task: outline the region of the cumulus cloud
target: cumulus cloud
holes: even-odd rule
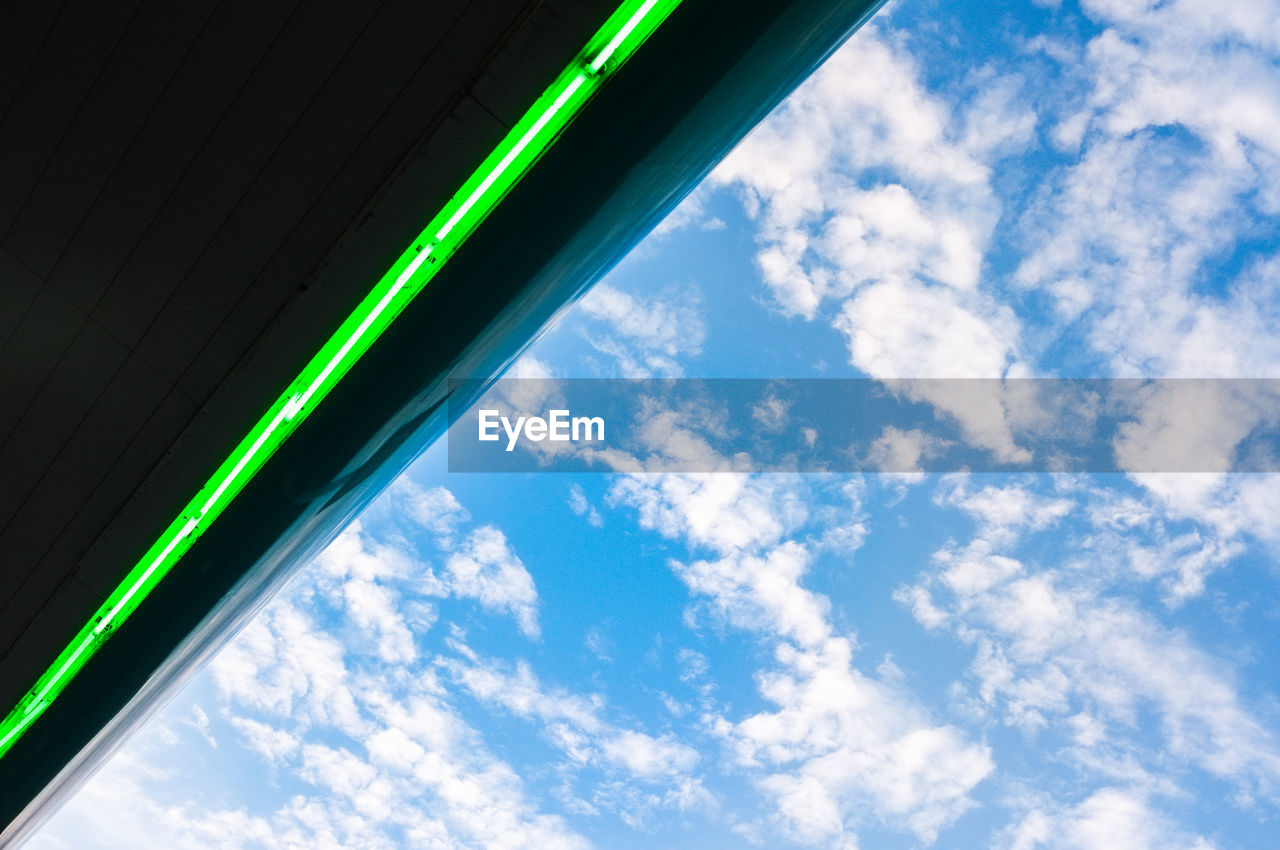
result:
[[[348,657],[341,675],[333,667],[333,647],[320,636],[299,628],[307,617],[288,599],[272,604],[264,622],[255,623],[232,643],[215,670],[229,718],[245,745],[297,790],[285,795],[264,787],[257,802],[221,804],[186,797],[191,777],[161,766],[173,753],[164,722],[150,726],[61,814],[57,831],[40,834],[34,846],[52,848],[76,846],[168,846],[212,850],[248,847],[276,850],[307,848],[486,847],[580,849],[591,846],[557,815],[542,812],[512,767],[490,753],[479,733],[462,718],[429,668],[421,668],[410,678],[374,674],[368,658]]]
[[[940,493],[938,502],[959,508],[979,522],[980,535],[985,540],[999,542],[1013,542],[1021,532],[1044,530],[1073,511],[1078,505],[1073,499],[1060,496],[1047,498],[1019,484],[1002,486],[990,485],[974,490],[971,480],[963,475],[950,478],[953,487]]]
[[[550,739],[578,764],[604,764],[621,770],[638,780],[674,782],[687,778],[699,760],[698,752],[667,734],[656,736],[608,722],[604,717],[604,701],[598,697],[583,697],[564,690],[545,686],[533,672],[527,662],[519,662],[513,666],[472,656],[471,660],[452,659],[444,663],[444,667],[460,684],[477,697],[521,716],[539,721]]]
[[[863,29],[717,168],[712,179],[743,193],[760,226],[758,264],[780,311],[813,320],[829,299],[840,303],[835,325],[849,339],[852,364],[876,377],[944,377],[961,368],[967,376],[1000,377],[1016,349],[1017,326],[978,290],[984,253],[1000,210],[989,184],[991,167],[983,158],[996,144],[996,134],[1025,139],[1030,115],[1015,104],[1008,84],[990,85],[974,115],[974,127],[985,126],[987,135],[970,130],[971,139],[984,138],[982,151],[966,143],[963,122],[946,102],[925,89],[914,59],[894,46],[874,26]],[[939,362],[936,352],[951,345],[951,357]],[[940,314],[958,321],[925,321]],[[917,322],[915,308],[927,315]]]
[[[1023,81],[987,70],[971,81],[978,94],[961,107],[927,89],[919,62],[874,25],[859,32],[716,169],[712,179],[742,195],[757,224],[757,263],[777,309],[788,316],[826,320],[847,342],[849,364],[872,378],[999,378],[1025,372],[1021,320],[984,279],[985,258],[1002,210],[992,186],[992,163],[1027,146],[1037,119],[1017,97]],[[1000,461],[1027,462],[1031,456],[1013,441],[1006,404],[996,382],[963,387],[928,381],[905,388],[909,398],[927,402],[956,419],[975,444],[991,449]]]
[[[408,488],[399,493],[401,510],[449,552],[441,577],[408,553],[406,542],[393,534],[377,535],[359,522],[342,534],[316,562],[316,582],[276,601],[218,656],[211,670],[226,717],[244,747],[270,765],[274,774],[310,789],[276,808],[216,809],[159,803],[151,775],[125,775],[116,785],[134,789],[137,797],[125,819],[136,815],[140,825],[135,846],[241,847],[246,840],[264,848],[440,846],[583,848],[589,845],[558,816],[542,812],[512,767],[491,754],[481,736],[453,706],[432,665],[416,651],[405,591],[474,599],[484,608],[515,616],[526,634],[537,635],[536,594],[526,570],[496,529],[485,525],[455,541],[466,513],[447,490]],[[371,642],[338,641],[339,630],[318,621],[336,610]]]
[[[1171,823],[1168,818],[1152,807],[1145,793],[1138,790],[1104,786],[1075,806],[1034,808],[1006,831],[1005,850],[1095,850],[1114,847],[1129,850],[1213,850],[1214,845],[1204,837],[1187,833]]]
[[[1137,409],[1133,420],[1122,425],[1113,445],[1119,468],[1135,472],[1224,472],[1239,468],[1236,462],[1242,442],[1259,426],[1280,421],[1280,398],[1268,382],[1209,380],[1168,381],[1143,387],[1132,394],[1131,402]]]
[[[286,730],[248,718],[231,714],[228,719],[240,734],[245,745],[270,763],[277,764],[294,755],[299,751],[301,744],[300,738]]]
[[[317,628],[314,619],[305,612],[287,604],[272,607],[250,623],[238,637],[215,658],[211,666],[212,676],[223,698],[260,711],[293,718],[303,725],[330,725],[354,737],[366,731],[367,721],[361,716],[354,697],[343,645],[332,635]]]
[[[1022,532],[1058,521],[1069,509],[1062,497],[1032,496],[1021,488],[985,489],[974,493],[963,486],[943,497],[980,518],[980,536],[966,544],[952,544],[936,552],[932,569],[897,594],[927,629],[947,628],[973,649],[971,671],[983,710],[1025,729],[1060,734],[1063,751],[1088,760],[1112,746],[1153,770],[1170,770],[1169,757],[1235,784],[1243,796],[1276,800],[1280,790],[1280,740],[1243,701],[1228,664],[1196,646],[1189,636],[1141,608],[1129,594],[1111,592],[1131,581],[1134,574],[1114,571],[1096,552],[1074,550],[1061,556],[1066,566],[1032,568],[997,549],[1012,546]],[[1096,517],[1131,527],[1147,522],[1150,516],[1134,505],[1125,520],[1103,507]],[[1157,731],[1159,743],[1153,750],[1141,730]],[[1156,718],[1154,723],[1138,724],[1146,715]]]
[[[998,378],[1004,375],[1011,361],[1015,321],[1007,310],[983,316],[952,291],[905,281],[893,280],[869,284],[844,303],[832,324],[847,336],[853,365],[875,378]]]
[[[613,358],[621,377],[633,378],[654,377],[678,377],[683,374],[682,358],[699,355],[705,336],[705,324],[700,314],[700,298],[693,289],[670,290],[656,297],[641,297],[618,289],[606,282],[593,286],[577,305],[577,311],[585,322],[587,340],[599,351]]]
[[[575,483],[571,485],[568,503],[570,508],[575,514],[585,517],[590,525],[598,528],[603,526],[604,522],[602,517],[596,507],[589,502],[581,486]]]
[[[540,813],[523,789],[523,782],[510,766],[490,755],[479,736],[443,699],[437,687],[428,687],[401,699],[386,701],[375,708],[382,728],[367,738],[367,761],[382,774],[398,778],[397,786],[409,797],[400,808],[409,833],[438,835],[441,847],[457,841],[472,846],[580,848],[590,846],[558,816]]]
[[[832,627],[829,600],[802,585],[812,557],[809,545],[797,538],[809,516],[800,479],[669,475],[626,478],[615,486],[613,498],[638,508],[640,523],[717,555],[712,558],[670,564],[694,595],[728,625],[748,632],[770,649],[775,664],[756,671],[759,694],[776,707],[735,718],[721,714],[709,722],[762,793],[772,801],[773,811],[758,825],[803,843],[855,847],[859,829],[871,819],[892,824],[928,842],[972,804],[969,793],[994,769],[990,751],[952,727],[932,722],[928,712],[897,684],[879,680],[858,670],[854,663],[855,641]]]
[[[390,487],[388,498],[394,503],[400,506],[407,516],[419,525],[441,538],[447,543],[460,524],[470,519],[470,515],[447,488],[440,486],[425,488],[419,486],[408,476],[402,476]]]
[[[384,532],[374,536],[357,520],[316,561],[326,574],[342,581],[335,593],[350,620],[375,636],[384,661],[408,661],[414,659],[413,632],[423,630],[433,622],[436,614],[422,604],[421,597],[449,597],[473,600],[485,609],[512,616],[525,636],[538,637],[538,595],[532,576],[501,530],[489,524],[463,531],[471,516],[450,491],[440,485],[424,489],[405,476],[389,492],[383,503],[392,516],[407,519],[412,527],[430,532],[431,537],[417,542]],[[427,559],[428,553],[443,555],[443,567],[437,571]],[[513,386],[531,386],[526,381]],[[536,389],[543,382],[532,382]]]
[[[413,572],[413,566],[407,554],[397,547],[375,542],[363,532],[361,524],[356,522],[334,541],[318,559],[317,565],[325,574],[341,581],[334,593],[341,598],[347,615],[356,626],[372,636],[380,658],[389,663],[402,663],[412,661],[416,655],[413,635],[402,613],[398,592],[388,585],[388,579],[402,578]]]
[[[693,543],[723,552],[776,543],[789,533],[798,529],[810,515],[804,493],[795,488],[793,479],[789,481],[781,476],[756,477],[736,474],[707,473],[683,475],[638,475],[619,478],[610,489],[609,498],[613,504],[626,503],[638,511],[641,525],[658,531],[667,537],[686,536]]]
[[[663,238],[671,234],[695,228],[707,231],[718,231],[727,228],[724,221],[709,214],[706,208],[708,190],[701,184],[687,196],[662,221],[657,224],[646,239],[636,250],[642,252],[655,246],[665,246]]]
[[[1264,4],[1228,3],[1213,9],[1194,1],[1153,4],[1094,0],[1082,6],[1100,29],[1065,71],[1081,83],[1084,98],[1064,105],[1055,117],[1054,139],[1072,155],[1047,181],[1023,223],[1029,250],[1016,275],[1022,285],[1050,292],[1065,323],[1075,323],[1109,367],[1126,374],[1189,377],[1272,377],[1280,364],[1280,352],[1272,329],[1280,305],[1273,259],[1249,247],[1261,227],[1273,231],[1280,206],[1280,81],[1274,73],[1277,52],[1274,10]]]
[[[494,526],[483,526],[471,532],[458,549],[449,556],[444,566],[450,591],[460,597],[475,599],[486,608],[509,613],[515,618],[522,632],[529,637],[538,637],[537,593],[531,576],[521,560],[511,550],[504,534]]]

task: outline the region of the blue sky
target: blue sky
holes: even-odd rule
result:
[[[452,475],[435,445],[81,790],[27,848],[768,847],[1197,850],[1272,847],[1280,830],[1279,480],[1269,475]],[[759,127],[668,220],[532,346],[513,374],[564,377],[1280,377],[1280,7],[1255,0],[946,4],[895,0]],[[962,418],[955,399],[935,398],[939,409]],[[905,434],[895,452],[922,452]]]

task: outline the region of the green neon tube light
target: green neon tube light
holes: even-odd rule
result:
[[[0,725],[1,759],[217,518],[278,449],[549,148],[605,81],[634,53],[682,0],[626,0],[614,13],[433,218],[213,474],[7,716]]]

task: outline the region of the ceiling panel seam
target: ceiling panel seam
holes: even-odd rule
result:
[[[58,142],[50,148],[37,176],[28,189],[22,202],[0,236],[0,243],[5,242],[15,222],[19,220],[32,195],[36,190],[48,168],[65,142],[67,134],[75,124],[84,106],[98,86],[105,71],[115,56],[118,49],[137,16],[142,5],[139,1],[134,7],[129,19],[120,30],[110,50],[94,76],[93,81],[85,90],[79,103],[60,133]]]

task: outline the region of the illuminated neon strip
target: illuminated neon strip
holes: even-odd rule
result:
[[[625,0],[569,65],[514,126],[390,268],[279,398],[273,403],[203,487],[157,539],[93,616],[0,724],[0,758],[5,755],[116,630],[124,622],[270,458],[538,160],[544,154],[592,96],[672,12],[682,0]]]

